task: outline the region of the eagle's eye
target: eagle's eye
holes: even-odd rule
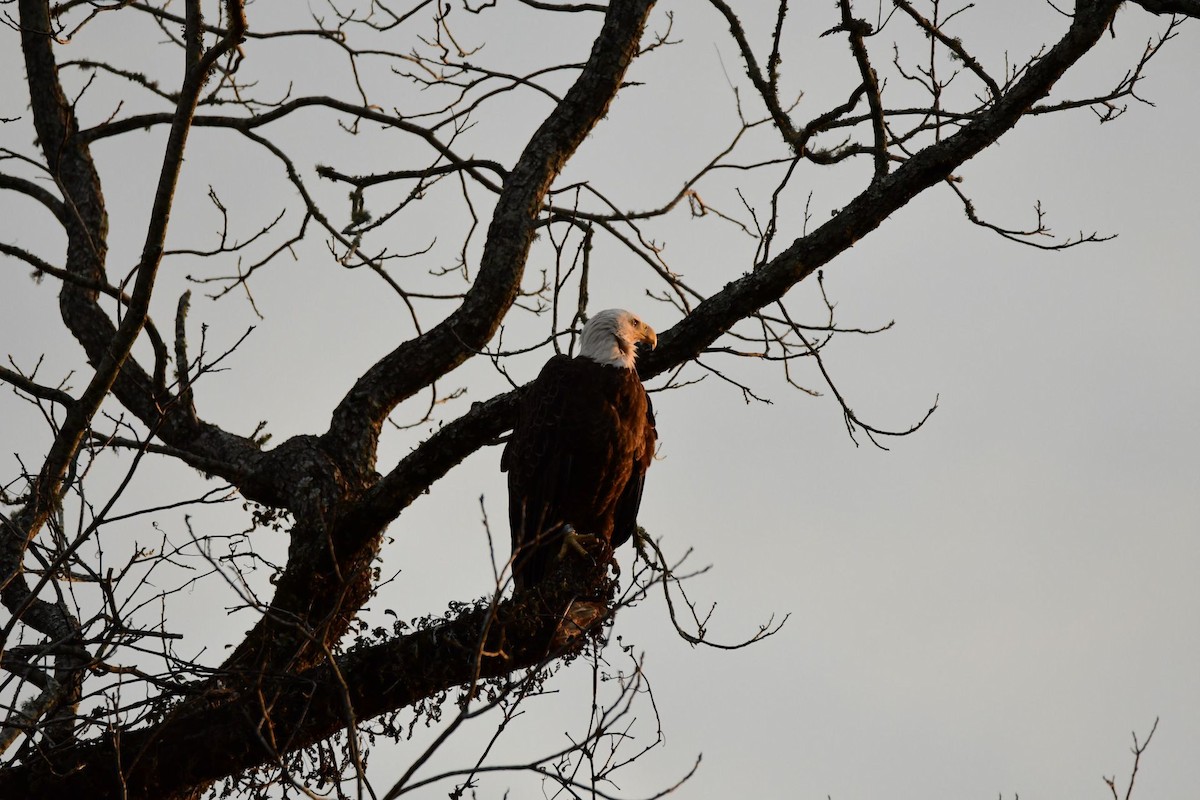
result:
[[[635,318],[631,320],[631,325],[635,328],[639,328],[641,325],[641,321]]]

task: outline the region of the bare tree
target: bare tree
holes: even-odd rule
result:
[[[88,361],[66,378],[12,358],[0,375],[47,425],[45,452],[1,487],[0,596],[8,613],[3,642],[4,764],[0,797],[197,797],[214,783],[259,769],[252,786],[281,782],[299,790],[356,776],[364,788],[362,736],[400,736],[395,711],[433,710],[454,691],[457,724],[491,713],[497,733],[560,664],[582,656],[617,685],[574,746],[505,768],[605,795],[609,773],[642,751],[617,753],[630,702],[646,689],[636,660],[608,667],[600,654],[617,609],[658,586],[677,592],[680,571],[645,539],[646,559],[619,584],[602,553],[596,564],[567,560],[539,597],[507,598],[504,547],[497,544],[495,592],[454,605],[446,614],[368,632],[360,616],[370,596],[397,568],[378,558],[385,531],[412,502],[471,454],[503,440],[522,391],[509,377],[511,363],[570,348],[595,288],[617,268],[642,270],[638,288],[659,305],[660,347],[639,369],[656,390],[680,388],[709,373],[755,395],[721,366],[729,355],[774,362],[803,390],[796,364],[805,360],[828,382],[821,350],[833,336],[871,332],[839,327],[828,300],[821,319],[809,320],[786,305],[787,294],[925,190],[947,186],[972,222],[1031,246],[1063,248],[1104,238],[1051,239],[1041,217],[1023,230],[984,219],[956,171],[1028,116],[1091,111],[1107,122],[1136,102],[1144,67],[1200,8],[1196,0],[1076,0],[1055,40],[1018,62],[980,56],[958,29],[971,14],[933,0],[793,9],[782,0],[764,26],[722,0],[680,5],[679,15],[718,14],[742,63],[730,66],[736,134],[675,189],[614,190],[603,173],[579,174],[571,160],[609,112],[652,74],[640,67],[676,47],[673,13],[646,1],[331,3],[298,24],[284,11],[248,8],[242,0],[170,3],[15,0],[6,4],[7,39],[24,54],[27,112],[5,98],[1,183],[8,200],[48,211],[63,236],[0,242],[0,254],[58,286],[61,321]],[[249,397],[236,431],[206,418],[204,385],[245,337],[217,348],[188,324],[192,292],[160,298],[164,264],[186,265],[192,285],[222,303],[256,304],[255,288],[293,257],[372,274],[405,315],[385,353],[341,387],[327,427],[271,444]],[[175,623],[154,611],[199,582],[224,582],[258,621],[222,658],[183,649]],[[183,174],[201,176],[236,146],[252,153],[260,172],[287,176],[291,198],[207,195],[221,223],[213,241],[195,244],[197,224],[176,214]],[[704,219],[754,243],[735,279],[709,287],[686,279],[655,238],[656,223],[679,214]],[[1161,31],[1116,84],[1079,98],[1050,96],[1057,82],[1111,30],[1120,6],[1162,17]],[[136,230],[142,247],[134,265],[113,262],[108,198],[137,176],[129,165],[102,168],[101,149],[141,135],[140,161],[158,176],[151,206],[121,219],[121,236]],[[823,82],[846,91],[824,107],[799,102],[784,57],[827,36],[847,46]],[[175,461],[193,469],[189,500],[164,499],[132,512],[115,510],[136,471]],[[590,50],[528,66],[499,40],[480,51],[480,31],[535,30],[548,44],[589,38]],[[834,171],[855,191],[824,221],[811,220],[799,176]],[[447,378],[468,361],[488,364],[509,388],[469,405]],[[178,513],[188,513],[151,548],[110,541],[106,526]],[[460,794],[494,764],[431,776],[418,773],[430,751],[415,758],[388,797],[445,780]],[[244,522],[234,534],[196,528],[200,507],[232,503]],[[921,426],[888,431],[859,418],[831,381],[850,433],[877,443]],[[384,141],[391,160],[363,165],[355,150],[366,141]],[[286,557],[274,564],[263,542],[273,530],[287,533]],[[703,642],[706,620],[691,606],[692,620],[682,634]]]

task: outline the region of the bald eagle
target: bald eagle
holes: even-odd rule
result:
[[[639,346],[656,347],[656,332],[627,310],[611,309],[596,313],[583,328],[578,356],[556,355],[549,360],[522,401],[516,426],[502,454],[501,469],[508,473],[510,522],[513,548],[512,570],[517,593],[539,584],[572,535],[596,536],[616,548],[634,534],[645,474],[655,451],[656,432],[652,406],[635,368]]]

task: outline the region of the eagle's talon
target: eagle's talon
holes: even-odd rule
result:
[[[558,554],[559,561],[568,554],[568,551],[573,551],[581,556],[592,557],[588,550],[584,545],[583,541],[595,542],[597,537],[590,534],[581,534],[576,532],[572,525],[567,524],[563,526],[563,541]]]

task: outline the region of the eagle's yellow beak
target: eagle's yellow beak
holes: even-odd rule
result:
[[[657,344],[657,334],[653,329],[643,322],[638,329],[638,337],[634,344],[636,350],[642,355],[655,349]]]

